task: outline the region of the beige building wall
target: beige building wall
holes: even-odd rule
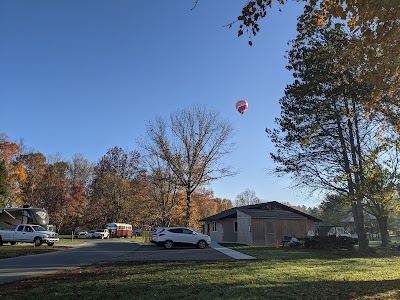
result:
[[[276,245],[277,240],[279,243],[283,240],[285,236],[290,236],[295,235],[298,237],[306,237],[309,224],[308,225],[307,218],[291,219],[284,219],[262,218],[252,218],[252,223],[253,233],[252,231],[254,245],[263,245],[272,246]]]
[[[241,244],[252,245],[253,243],[251,217],[248,215],[240,211],[237,211],[237,219],[238,225],[237,238],[237,242]]]
[[[227,218],[220,220],[220,221],[223,226],[223,242],[237,242],[237,232],[234,231],[235,227],[235,222],[238,220],[235,218]]]
[[[284,219],[262,218],[254,218],[240,211],[237,211],[237,219],[233,218],[226,218],[215,222],[205,222],[205,233],[211,237],[211,240],[219,243],[224,242],[235,242],[248,245],[262,245],[275,246],[277,241],[282,241],[286,235],[287,236],[295,235],[298,237],[306,237],[308,232],[314,225],[314,221],[301,217],[298,219]],[[237,221],[237,232],[234,232],[234,222]]]
[[[205,225],[205,234],[208,234],[211,238],[212,241],[219,242],[223,242],[223,225],[221,222],[217,221],[216,222],[210,221],[212,222],[207,222]],[[208,231],[208,225],[210,230]]]

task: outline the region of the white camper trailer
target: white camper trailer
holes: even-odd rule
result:
[[[0,229],[14,229],[20,224],[30,224],[39,225],[45,227],[49,224],[49,217],[47,211],[43,209],[25,206],[21,208],[0,208]]]

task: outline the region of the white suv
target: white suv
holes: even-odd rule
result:
[[[158,238],[158,234],[166,228],[163,227],[157,227],[152,231],[150,241],[152,243],[157,243],[154,241]]]
[[[174,245],[196,245],[198,248],[203,249],[207,247],[211,242],[211,238],[207,235],[196,232],[191,228],[181,227],[168,227],[164,228],[155,235],[157,236],[152,236],[153,241],[159,246],[163,246],[167,249],[171,249]]]
[[[109,239],[109,230],[107,229],[97,229],[96,232],[94,232],[92,237],[94,238]]]

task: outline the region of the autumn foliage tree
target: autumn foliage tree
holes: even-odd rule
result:
[[[42,153],[37,152],[33,153],[27,153],[20,156],[19,160],[24,166],[27,176],[22,188],[22,194],[23,202],[32,206],[46,209],[49,214],[51,223],[55,225],[58,231],[64,232],[70,232],[81,223],[83,214],[87,205],[87,198],[84,184],[75,180],[70,175],[70,163],[62,160],[58,158],[50,159],[51,163],[46,162],[48,160]]]
[[[193,195],[193,204],[192,219],[190,224],[197,229],[200,229],[201,225],[199,222],[199,220],[218,213],[233,207],[231,200],[225,199],[215,198],[212,190],[209,190],[202,186],[198,189],[196,191]]]
[[[75,154],[72,158],[68,163],[68,177],[71,182],[71,184],[76,186],[79,185],[87,187],[90,182],[92,176],[93,170],[93,165],[81,154]]]
[[[148,172],[147,178],[149,184],[148,195],[149,210],[150,208],[153,212],[153,223],[162,227],[169,226],[177,220],[175,218],[176,214],[176,208],[179,204],[182,197],[180,197],[179,188],[176,178],[174,174],[165,162],[156,156],[147,156],[145,159]]]
[[[166,162],[159,157],[153,156],[147,156],[143,166],[141,155],[136,151],[126,151],[119,147],[110,148],[101,159],[93,165],[80,154],[75,154],[70,161],[63,160],[60,154],[46,156],[41,153],[25,149],[21,155],[18,144],[9,142],[5,134],[0,134],[0,207],[10,206],[8,194],[11,180],[8,175],[8,171],[16,172],[15,166],[21,166],[25,179],[16,181],[13,193],[19,197],[20,203],[46,209],[50,217],[50,223],[56,226],[59,233],[70,233],[78,228],[99,228],[110,222],[118,222],[129,223],[135,227],[147,230],[157,226],[181,225],[185,223],[186,213],[186,193],[177,180],[176,176]],[[198,219],[231,207],[231,202],[226,199],[214,199],[212,192],[201,188],[195,196],[192,218],[190,224],[199,228]]]
[[[5,207],[6,203],[6,199],[8,199],[8,194],[7,175],[7,171],[6,167],[5,162],[2,158],[0,161],[0,207]]]
[[[65,199],[65,207],[63,221],[64,227],[64,231],[72,232],[73,231],[84,223],[84,216],[87,209],[88,203],[88,199],[86,191],[84,185],[80,184],[72,184],[69,188],[66,194]]]
[[[64,194],[66,182],[65,177],[66,164],[61,162],[56,162],[53,164],[46,165],[46,168],[42,178],[39,184],[38,198],[38,202],[33,204],[36,207],[40,207],[45,209],[48,211],[50,218],[50,223],[55,224],[59,227],[63,225],[62,218],[65,193]]]
[[[35,207],[42,207],[42,188],[44,177],[47,171],[48,165],[46,161],[46,157],[41,153],[38,152],[34,153],[28,153],[20,156],[20,160],[24,165],[27,177],[23,185],[23,191],[22,195],[24,203],[31,205]]]
[[[0,141],[0,158],[4,163],[7,174],[7,186],[8,196],[5,200],[4,204],[6,207],[21,206],[23,205],[23,200],[21,196],[22,192],[22,186],[26,180],[27,176],[23,163],[19,161],[20,153],[20,147],[15,143],[11,142],[7,140],[7,136],[3,135]]]
[[[136,202],[138,200],[135,188],[135,179],[141,174],[141,170],[139,166],[139,162],[140,154],[136,151],[125,151],[119,147],[115,147],[107,151],[107,152],[94,167],[93,179],[90,188],[90,198],[89,209],[87,213],[88,225],[95,227],[105,226],[106,223],[114,222],[129,223],[134,215]]]

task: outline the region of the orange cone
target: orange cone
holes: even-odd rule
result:
[[[280,248],[280,244],[278,239],[276,242],[276,248],[279,249]]]

